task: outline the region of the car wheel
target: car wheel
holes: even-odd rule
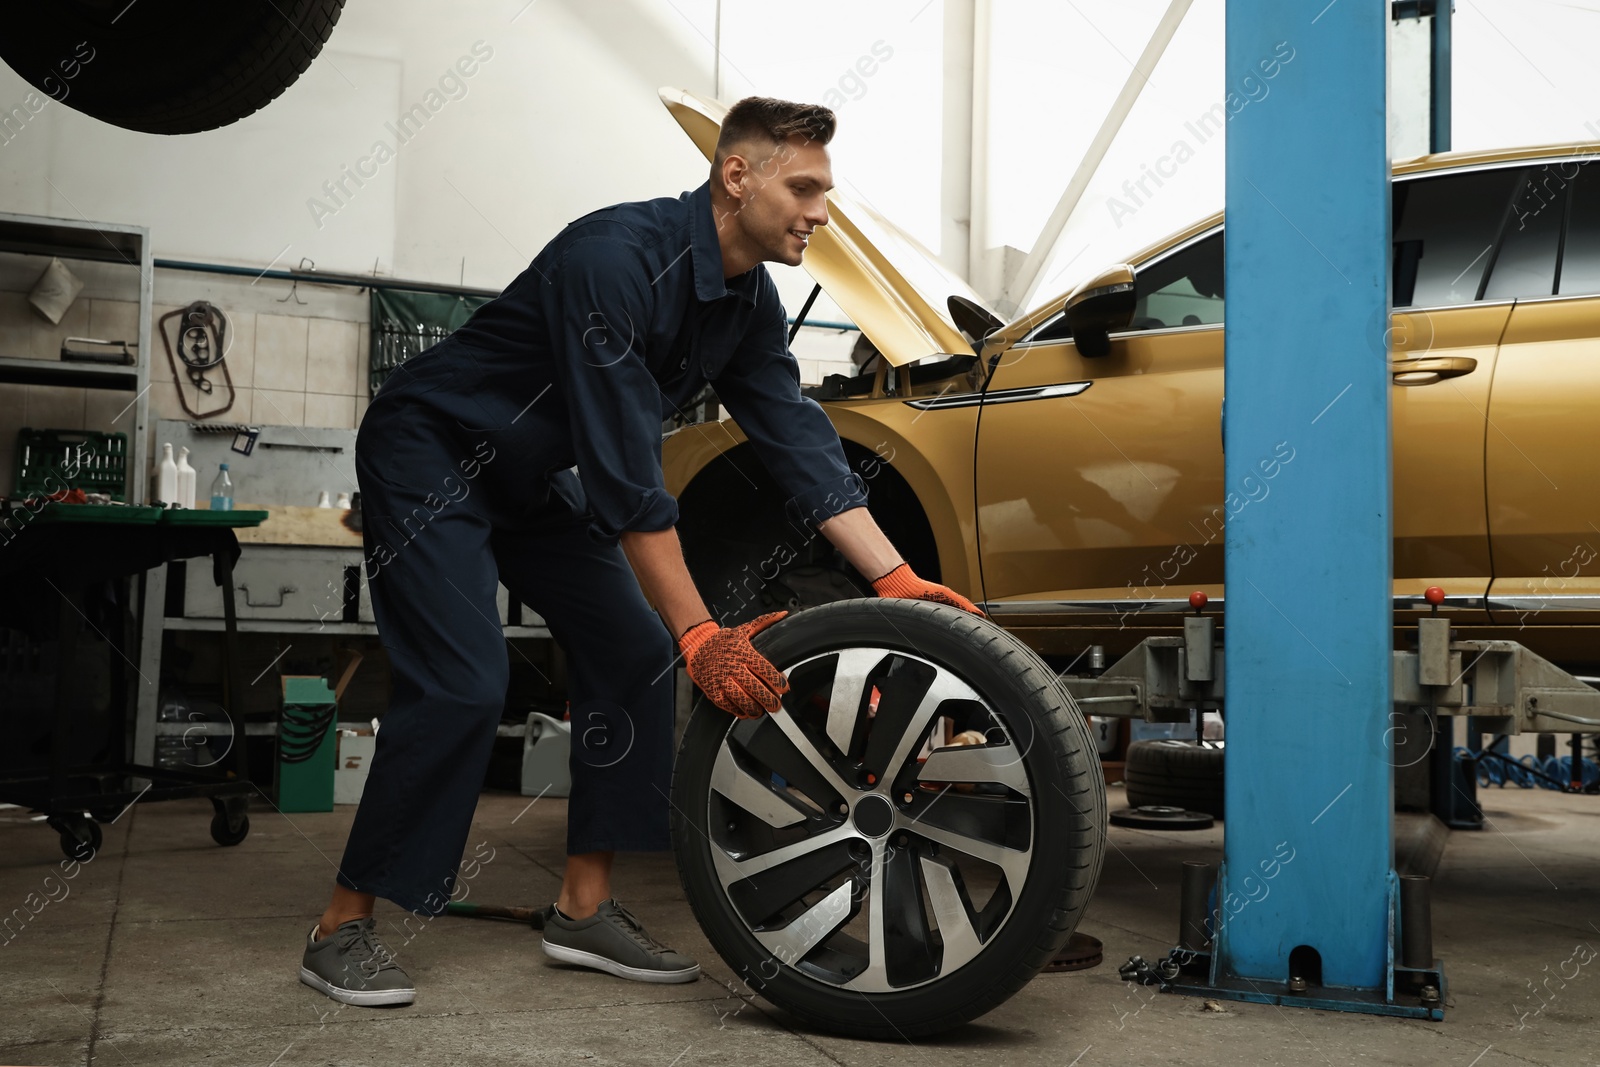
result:
[[[57,0],[51,3],[12,5],[5,34],[0,36],[0,57],[41,93],[80,112],[126,129],[155,134],[187,134],[227,125],[265,106],[298,78],[322,49],[341,13],[344,0],[242,0],[227,5],[188,0]]]
[[[723,626],[736,626],[771,611],[795,612],[827,604],[873,596],[870,586],[861,580],[838,552],[828,546],[779,567],[766,567],[740,562],[749,553],[730,543],[716,568],[702,566],[694,573],[708,600],[708,605]]]
[[[1128,748],[1124,773],[1128,802],[1131,807],[1168,806],[1204,812],[1219,818],[1223,818],[1224,776],[1224,750],[1175,739],[1133,742]]]
[[[998,1006],[1041,970],[1069,939],[1091,895],[1101,866],[1107,808],[1095,744],[1083,715],[1035,653],[995,625],[953,608],[918,601],[874,599],[827,605],[794,616],[759,634],[754,643],[791,681],[782,713],[738,720],[700,699],[678,754],[673,787],[673,842],[687,897],[708,939],[746,986],[814,1027],[861,1038],[912,1038],[956,1026]]]

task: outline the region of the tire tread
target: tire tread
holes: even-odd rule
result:
[[[1084,862],[1065,866],[1055,898],[1049,902],[1039,934],[1015,958],[1015,964],[986,980],[982,993],[964,999],[953,1011],[947,1005],[931,1016],[860,1022],[786,1003],[780,1006],[803,1022],[824,1030],[866,1038],[900,1039],[931,1035],[983,1015],[1014,995],[1055,956],[1077,925],[1094,887],[1104,858],[1106,804],[1103,778],[1085,754],[1096,750],[1090,742],[1086,720],[1049,668],[1015,637],[985,621],[951,608],[929,603],[899,600],[869,602],[889,616],[904,616],[906,622],[935,627],[1013,674],[1041,712],[1034,720],[1036,738],[1050,746],[1061,776],[1049,786],[1059,791],[1069,806],[1070,827],[1054,829],[1054,838],[1066,852],[1084,856]],[[798,617],[827,632],[835,615],[861,612],[860,601],[849,601],[812,608]],[[692,883],[682,848],[676,851],[680,875],[686,886]],[[684,758],[682,752],[675,768],[673,795],[678,797]],[[673,812],[674,835],[678,836],[685,814],[676,803]],[[690,897],[698,919],[705,925],[701,904]],[[691,723],[682,747],[687,751],[695,732]],[[776,627],[756,641],[760,645],[780,628]]]

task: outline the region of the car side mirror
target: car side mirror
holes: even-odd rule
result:
[[[1118,264],[1100,273],[1075,289],[1065,302],[1064,311],[1076,347],[1085,357],[1102,357],[1110,352],[1109,333],[1126,329],[1131,323],[1136,304],[1136,298],[1133,268],[1126,264]]]
[[[962,334],[972,346],[975,353],[980,353],[984,342],[994,333],[1003,328],[1004,323],[990,311],[969,298],[959,295],[950,295],[946,301],[953,321]]]

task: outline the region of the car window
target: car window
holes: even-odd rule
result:
[[[1562,253],[1558,290],[1560,294],[1600,294],[1600,165],[1590,163],[1582,166],[1571,195],[1570,212]]]
[[[1063,341],[1071,339],[1071,329],[1064,312],[1059,312],[1038,327],[1023,339],[1023,343],[1055,341]]]
[[[1577,165],[1570,160],[1528,168],[1518,184],[1498,247],[1493,254],[1487,283],[1484,287],[1484,299],[1499,299],[1550,296],[1555,290],[1555,274],[1562,227]]]
[[[1171,255],[1140,269],[1136,276],[1137,303],[1129,330],[1151,330],[1175,326],[1220,324],[1223,320],[1223,233],[1218,231]],[[1063,313],[1041,324],[1024,342],[1060,341],[1070,339],[1071,329]]]
[[[1395,244],[1394,306],[1430,307],[1469,303],[1477,299],[1491,259],[1497,235],[1506,220],[1513,190],[1524,174],[1521,168],[1507,168],[1396,182],[1394,193],[1393,239]]]
[[[1151,330],[1171,327],[1219,324],[1223,322],[1224,241],[1220,231],[1141,269],[1136,276],[1136,305],[1130,329]]]

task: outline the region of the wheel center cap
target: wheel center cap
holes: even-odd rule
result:
[[[892,806],[884,797],[876,795],[868,795],[860,800],[854,808],[853,819],[856,829],[866,837],[876,838],[887,834],[893,825],[894,813]]]

